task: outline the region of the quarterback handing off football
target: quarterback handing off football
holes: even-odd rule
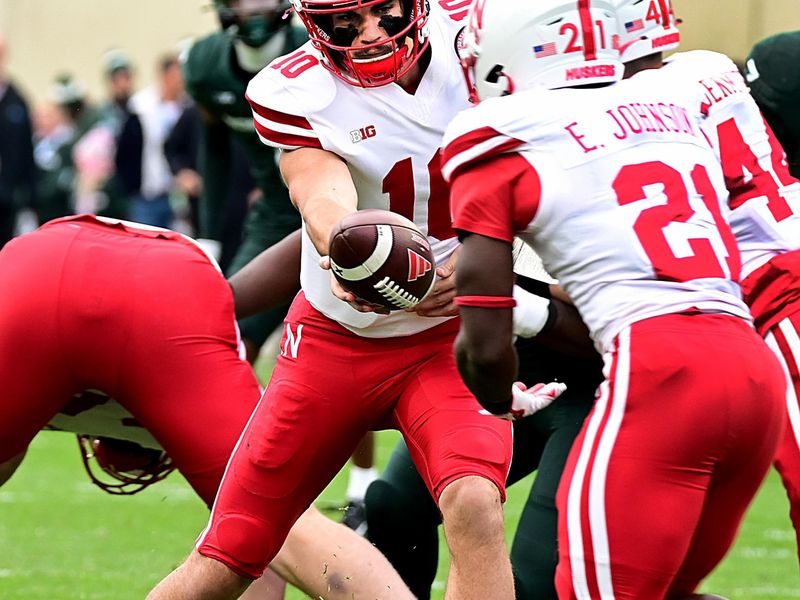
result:
[[[433,252],[427,239],[411,221],[400,215],[389,211],[377,209],[363,209],[345,216],[332,231],[329,246],[329,256],[333,273],[342,286],[362,300],[393,310],[412,308],[424,299],[434,285],[435,271]]]

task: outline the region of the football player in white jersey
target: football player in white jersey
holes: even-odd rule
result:
[[[459,378],[451,350],[458,326],[452,301],[453,283],[445,268],[459,244],[451,227],[447,187],[441,175],[439,148],[444,130],[454,111],[468,106],[456,52],[457,39],[468,4],[465,0],[436,0],[429,13],[427,0],[293,0],[294,9],[309,31],[309,44],[267,66],[247,87],[257,130],[264,142],[283,150],[279,164],[292,199],[304,219],[301,289],[287,316],[284,340],[271,382],[228,466],[208,525],[187,561],[151,592],[150,598],[233,598],[257,576],[281,546],[289,527],[338,471],[365,430],[388,427],[401,429],[424,481],[439,505],[452,558],[446,596],[460,599],[513,599],[512,573],[504,542],[502,504],[511,448],[510,422],[487,418]],[[332,228],[346,215],[362,208],[386,208],[412,219],[432,243],[440,277],[432,298],[418,310],[379,314],[333,283],[325,257]],[[539,399],[534,391],[526,396],[532,403]]]
[[[679,46],[679,34],[670,0],[639,2],[632,0],[616,0],[620,28],[621,56],[626,65],[626,76],[640,79],[665,78],[682,93],[718,155],[729,193],[730,223],[742,255],[742,291],[755,321],[756,328],[776,354],[784,369],[788,385],[785,404],[789,424],[774,461],[790,500],[790,513],[796,534],[800,536],[800,362],[800,191],[800,182],[791,175],[786,154],[749,93],[747,84],[732,61],[723,54],[700,50],[674,54],[665,61],[662,52]],[[642,127],[657,126],[654,122],[639,118]],[[759,71],[754,61],[751,77]]]
[[[781,402],[786,383],[774,356],[755,332],[739,291],[740,257],[730,228],[724,220],[726,193],[722,171],[682,95],[669,86],[622,81],[623,67],[612,42],[617,28],[613,3],[601,0],[475,0],[470,13],[464,63],[481,104],[455,118],[445,137],[443,172],[450,180],[454,227],[461,233],[463,245],[457,268],[457,289],[463,324],[456,346],[459,369],[480,402],[490,410],[505,411],[515,398],[505,391],[517,371],[511,333],[511,241],[516,233],[531,244],[574,301],[607,365],[596,405],[574,445],[559,487],[559,562],[555,581],[560,599],[669,600],[688,597],[728,550],[743,514],[769,467],[784,424]],[[639,127],[642,112],[659,126]]]

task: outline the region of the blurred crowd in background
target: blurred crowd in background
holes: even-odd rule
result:
[[[104,98],[89,98],[84,84],[67,71],[55,78],[46,99],[31,105],[22,91],[25,82],[12,81],[6,72],[7,43],[0,33],[0,248],[11,238],[53,218],[72,214],[90,213],[174,229],[191,236],[199,236],[198,200],[203,184],[196,167],[202,126],[200,112],[185,91],[178,50],[164,53],[155,65],[138,66],[124,50],[114,48],[103,54],[99,66],[106,86]],[[252,186],[240,180],[228,201],[223,258],[232,257],[241,237],[241,226]],[[138,68],[155,68],[155,82],[146,88],[137,87]],[[248,178],[246,164],[236,171]],[[241,153],[233,153],[237,160],[246,160]]]

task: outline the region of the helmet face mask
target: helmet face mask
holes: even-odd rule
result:
[[[506,95],[518,90],[539,88],[550,89],[612,83],[621,79],[624,70],[618,56],[615,12],[610,0],[538,0],[533,4],[525,0],[475,0],[471,6],[461,50],[461,59],[471,99],[475,100]]]
[[[653,54],[673,50],[679,46],[680,36],[671,0],[614,0],[617,15],[620,55],[624,63]]]
[[[402,11],[402,15],[388,14],[381,16],[378,25],[387,34],[375,42],[353,45],[359,33],[355,25],[348,23],[348,16],[357,11],[387,8],[388,0],[291,0],[296,12],[306,27],[313,45],[321,53],[323,66],[348,84],[366,88],[382,86],[399,80],[412,69],[429,44],[427,27],[428,0],[396,0]]]
[[[106,492],[113,495],[133,495],[167,477],[176,468],[169,457],[164,451],[145,448],[132,442],[90,436],[78,435],[77,437],[83,463],[92,482]],[[96,473],[98,469],[103,475]]]

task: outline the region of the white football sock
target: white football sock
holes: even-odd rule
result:
[[[346,496],[349,501],[363,501],[368,487],[378,476],[378,472],[375,467],[363,468],[352,465],[349,472],[349,481]]]

